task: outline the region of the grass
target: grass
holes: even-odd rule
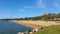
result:
[[[50,26],[40,30],[34,34],[60,34],[60,26],[58,25],[56,26]]]

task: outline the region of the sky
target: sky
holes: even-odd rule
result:
[[[0,0],[0,18],[17,18],[26,17],[30,17],[39,16],[45,13],[60,13],[60,0]]]

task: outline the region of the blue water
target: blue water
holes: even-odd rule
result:
[[[12,22],[1,20],[0,21],[0,34],[17,34],[19,32],[24,32],[32,29],[34,28],[28,27],[20,24],[14,23],[16,22]]]

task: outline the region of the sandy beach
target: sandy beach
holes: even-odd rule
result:
[[[60,21],[51,21],[45,22],[47,21],[36,21],[24,20],[12,20],[12,22],[17,22],[15,23],[21,24],[26,26],[30,26],[33,27],[38,28],[46,26],[55,25],[60,25]]]

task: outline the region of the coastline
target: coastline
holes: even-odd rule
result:
[[[57,21],[47,21],[49,22],[43,21],[37,21],[25,20],[11,20],[9,21],[15,22],[19,24],[26,25],[24,26],[29,26],[35,28],[40,28],[46,26],[56,25],[60,25],[60,23],[57,23]]]
[[[33,34],[41,29],[45,28],[47,26],[58,25],[60,25],[60,21],[47,21],[49,22],[43,21],[37,21],[25,20],[9,20],[16,23],[21,24],[25,26],[27,26],[33,28],[29,33],[29,34]],[[19,32],[18,34],[20,34]],[[58,22],[59,22],[59,23],[58,24]],[[24,32],[23,31],[23,33],[24,33]],[[27,33],[28,33],[28,32],[27,31]]]

